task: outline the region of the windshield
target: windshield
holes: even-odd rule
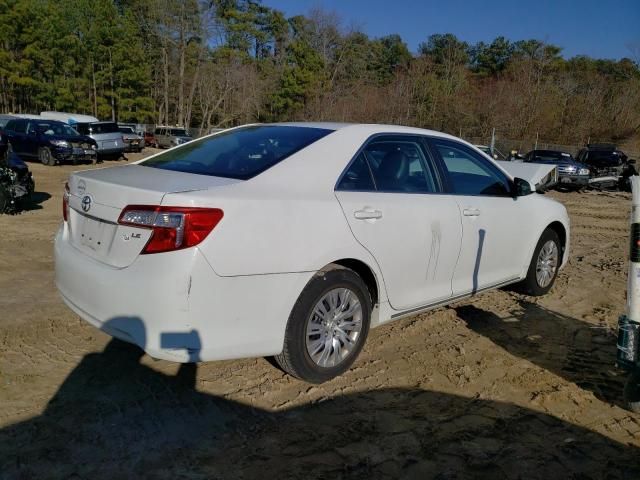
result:
[[[145,166],[183,172],[239,179],[249,179],[264,171],[298,151],[329,134],[332,130],[316,128],[269,125],[238,128],[188,143],[179,148],[174,149],[141,163]]]
[[[133,134],[134,132],[133,128],[129,127],[119,127],[119,131],[123,133],[128,133]]]
[[[169,133],[172,136],[190,136],[188,132],[187,133],[185,129],[171,129]]]
[[[530,162],[548,162],[553,163],[572,162],[574,161],[573,157],[569,154],[564,152],[556,151],[534,151],[533,153],[527,161]]]
[[[75,136],[79,136],[79,133],[73,128],[66,124],[61,123],[37,122],[36,127],[38,132],[45,135],[54,135]]]
[[[108,122],[110,123],[98,123],[90,124],[90,130],[92,134],[114,133],[119,132],[118,126],[114,123]]]

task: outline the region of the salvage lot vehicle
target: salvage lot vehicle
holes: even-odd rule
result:
[[[586,165],[576,161],[571,154],[565,152],[553,150],[532,150],[525,155],[524,162],[531,163],[537,163],[557,165],[560,186],[568,188],[573,188],[578,190],[589,185],[590,175],[590,170]]]
[[[19,212],[21,202],[27,201],[33,193],[35,189],[35,183],[27,165],[15,153],[0,157],[0,214],[7,213],[11,214]]]
[[[163,126],[160,126],[155,128],[154,134],[156,143],[154,144],[159,148],[169,148],[189,142],[193,140],[191,136],[184,128],[180,128]]]
[[[123,136],[115,122],[94,122],[92,123],[77,123],[73,125],[79,132],[92,138],[97,143],[97,153],[100,158],[118,158],[122,156],[125,150],[125,144]]]
[[[295,123],[245,126],[226,130],[153,156],[136,164],[74,173],[69,180],[63,203],[64,220],[55,238],[56,284],[66,304],[85,320],[113,336],[137,344],[154,357],[183,362],[273,355],[284,371],[310,382],[323,382],[347,370],[362,349],[370,327],[441,306],[485,290],[515,283],[530,295],[546,294],[568,257],[569,221],[564,206],[531,190],[539,178],[515,178],[473,146],[452,136],[427,130],[397,126]]]
[[[90,137],[96,142],[97,148],[98,160],[105,158],[120,158],[124,152],[125,146],[122,134],[119,130],[115,122],[106,121],[101,122],[95,117],[87,115],[63,112],[45,111],[40,113],[42,118],[56,120],[64,122],[70,125],[81,134]]]
[[[120,125],[118,130],[122,133],[122,137],[125,145],[125,152],[140,152],[144,149],[145,143],[143,138],[135,133],[132,127],[128,126],[124,126]]]
[[[90,138],[79,134],[75,129],[62,122],[51,120],[15,118],[9,121],[5,127],[5,132],[8,137],[11,150],[24,159],[38,159],[42,164],[52,166],[67,161],[75,164],[80,161],[96,162],[96,142]]]
[[[620,151],[614,144],[590,144],[578,153],[577,160],[582,163],[588,166],[591,172],[590,185],[596,188],[619,188],[624,189],[628,187],[628,177],[635,174],[635,169],[624,152]]]

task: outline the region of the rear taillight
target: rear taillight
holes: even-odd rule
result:
[[[152,234],[142,253],[145,254],[165,252],[192,247],[202,242],[221,220],[224,212],[220,209],[206,208],[174,207],[141,205],[131,205],[126,207],[121,214],[118,223],[122,225],[128,225],[152,230]]]
[[[66,182],[64,187],[63,200],[62,207],[63,219],[66,223],[68,221],[69,213],[69,200],[70,190],[68,182]]]

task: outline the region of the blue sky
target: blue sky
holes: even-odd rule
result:
[[[583,54],[598,58],[611,58],[634,57],[626,44],[635,43],[640,51],[640,0],[436,0],[263,0],[263,4],[284,11],[287,16],[307,13],[314,6],[338,13],[345,26],[354,24],[371,36],[377,37],[393,33],[399,33],[411,50],[415,52],[419,43],[434,33],[451,33],[468,42],[489,41],[501,34],[511,40],[534,38],[555,44],[563,48],[563,56],[568,57]]]

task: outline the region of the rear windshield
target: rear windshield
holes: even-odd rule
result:
[[[96,124],[90,124],[90,130],[92,134],[96,134],[113,133],[119,132],[119,129],[116,123],[98,123]]]
[[[569,162],[573,161],[573,157],[569,154],[564,152],[556,151],[537,151],[526,161],[533,162],[539,161],[546,162],[555,162],[553,163]]]
[[[174,136],[190,136],[188,132],[187,133],[185,129],[171,129],[169,133],[169,135]]]
[[[298,151],[329,134],[332,130],[316,128],[271,125],[262,125],[239,128],[220,133],[214,136],[193,141],[141,163],[145,166],[190,173],[240,179],[249,179],[264,171]]]

